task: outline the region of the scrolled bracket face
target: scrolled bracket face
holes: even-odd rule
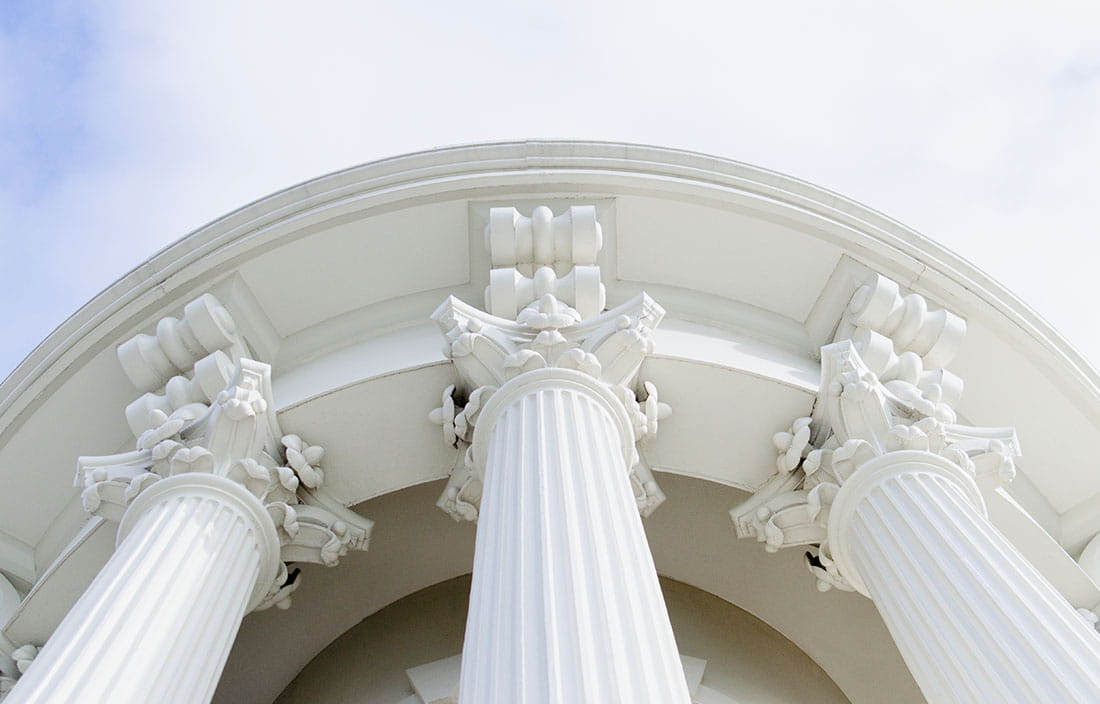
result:
[[[775,434],[772,440],[777,452],[776,473],[748,500],[730,511],[739,538],[756,538],[770,552],[797,546],[806,548],[806,565],[822,591],[835,588],[854,592],[859,576],[847,575],[835,558],[829,535],[837,535],[834,504],[840,492],[869,462],[893,453],[917,451],[943,458],[971,480],[1007,482],[1014,476],[1019,447],[1013,428],[975,428],[956,424],[955,408],[963,383],[944,369],[926,370],[929,363],[946,363],[959,350],[966,325],[961,319],[946,311],[929,312],[926,301],[915,294],[902,297],[896,283],[879,276],[856,292],[838,331],[838,341],[821,348],[822,378],[812,416],[796,419],[789,428]]]
[[[644,294],[610,311],[604,311],[606,299],[597,260],[603,237],[593,206],[575,206],[556,218],[548,208],[539,207],[527,219],[512,208],[492,208],[485,238],[493,265],[486,297],[489,314],[452,297],[445,301],[432,316],[445,337],[444,353],[454,364],[458,381],[442,392],[441,405],[429,413],[429,420],[440,426],[444,443],[466,450],[436,505],[458,520],[476,520],[481,493],[481,469],[470,447],[480,415],[494,393],[512,379],[541,368],[577,371],[598,381],[615,395],[631,420],[634,443],[643,443],[657,433],[660,422],[671,414],[671,406],[659,400],[656,385],[637,379],[643,360],[653,349],[652,333],[664,315],[664,309]],[[636,451],[629,478],[642,515],[648,515],[663,501],[665,496]]]
[[[237,331],[237,325],[228,310],[212,294],[205,294],[186,305],[181,318],[165,317],[159,321],[154,334],[139,334],[120,345],[117,352],[120,363],[131,382],[142,392],[152,392],[164,387],[171,378],[190,373],[197,361],[217,351],[227,354],[231,364],[240,358],[249,356],[248,349]]]

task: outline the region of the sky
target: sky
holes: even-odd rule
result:
[[[1024,299],[1100,367],[1100,334],[1095,305],[1100,229],[1093,205],[1100,196],[1100,4],[1093,2],[713,2],[640,3],[610,2],[332,2],[5,0],[0,6],[0,375],[6,376],[44,337],[88,300],[155,252],[222,214],[286,186],[359,163],[443,145],[527,137],[626,141],[701,151],[777,170],[846,195],[907,224],[970,260]]]

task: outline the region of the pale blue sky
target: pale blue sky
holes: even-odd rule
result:
[[[965,256],[1008,286],[1051,321],[1096,364],[1100,358],[1094,299],[1100,228],[1092,208],[1100,193],[1100,10],[1094,2],[994,3],[736,3],[560,3],[88,2],[9,0],[0,6],[0,245],[0,376],[5,375],[63,319],[125,272],[202,223],[284,186],[360,162],[439,145],[504,138],[547,137],[623,140],[699,150],[776,169],[846,194],[912,226]]]

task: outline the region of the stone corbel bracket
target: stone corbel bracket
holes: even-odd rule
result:
[[[155,335],[137,334],[117,348],[118,359],[127,376],[138,390],[145,393],[126,408],[126,419],[136,439],[154,428],[163,428],[168,420],[180,428],[191,423],[203,415],[216,396],[225,388],[240,360],[251,356],[247,345],[237,331],[237,325],[229,311],[212,294],[204,294],[186,305],[181,318],[167,317],[157,323]]]
[[[574,205],[556,217],[548,206],[534,207],[531,217],[525,217],[514,207],[490,208],[489,221],[484,231],[485,245],[490,254],[492,268],[518,267],[522,273],[531,276],[535,267],[550,266],[558,270],[569,269],[578,265],[595,265],[603,243],[602,227],[598,221],[595,205]]]
[[[838,326],[834,341],[859,339],[862,332],[873,332],[889,339],[898,355],[910,352],[919,356],[926,367],[934,368],[947,366],[960,350],[966,334],[966,321],[947,310],[930,310],[926,299],[918,294],[902,295],[897,282],[877,274],[855,291]]]
[[[622,401],[633,421],[635,442],[644,442],[672,410],[659,400],[656,387],[650,382],[638,383],[637,376],[644,357],[653,350],[651,335],[665,311],[646,294],[605,313],[606,294],[596,261],[604,239],[594,206],[574,206],[556,217],[548,207],[539,206],[526,218],[514,208],[493,208],[484,234],[491,261],[490,284],[484,296],[489,313],[451,297],[432,314],[445,338],[444,353],[455,365],[459,382],[443,391],[441,406],[430,413],[429,420],[441,426],[444,443],[468,448],[462,464],[454,469],[438,505],[457,520],[476,520],[481,494],[480,470],[469,448],[478,415],[492,394],[508,380],[534,369],[559,368],[576,370],[602,381]],[[629,478],[641,513],[646,516],[666,498],[637,452]]]
[[[320,447],[308,445],[295,435],[284,435],[277,420],[272,399],[269,365],[242,357],[228,382],[197,418],[161,417],[161,425],[147,429],[140,435],[136,451],[108,456],[79,458],[75,484],[82,489],[83,506],[91,514],[118,521],[141,492],[165,477],[194,472],[214,474],[238,482],[257,498],[271,518],[280,541],[282,565],[264,600],[254,607],[258,610],[274,605],[289,607],[289,594],[297,587],[296,570],[288,570],[286,563],[309,562],[333,566],[349,549],[366,550],[373,524],[329,497],[322,489],[324,470],[318,465],[325,452]]]
[[[821,384],[811,417],[796,419],[789,430],[776,433],[772,440],[778,452],[776,473],[756,491],[753,497],[730,511],[739,537],[758,539],[770,553],[790,546],[810,546],[816,549],[806,553],[807,566],[817,579],[819,589],[854,589],[832,558],[828,544],[830,508],[841,487],[868,460],[896,450],[918,450],[943,456],[980,481],[1011,482],[1020,450],[1014,428],[977,428],[956,424],[954,407],[963,384],[944,370],[924,371],[925,363],[946,363],[957,352],[966,323],[944,310],[929,314],[924,299],[914,295],[900,296],[896,284],[880,276],[857,292],[838,333],[855,336],[823,347]]]
[[[582,318],[595,317],[605,308],[606,293],[596,261],[603,242],[602,229],[597,219],[595,207],[590,205],[572,206],[556,218],[548,206],[535,207],[530,218],[511,207],[490,209],[489,222],[485,229],[485,242],[491,260],[490,283],[485,292],[486,308],[494,315],[514,320],[526,306],[548,294],[576,310]]]
[[[158,322],[155,334],[138,334],[118,347],[118,358],[126,375],[140,391],[149,392],[162,388],[171,377],[189,373],[196,361],[216,351],[224,351],[233,360],[249,356],[248,348],[238,333],[236,324],[229,312],[212,294],[204,294],[186,305],[181,318],[167,317]]]
[[[966,332],[966,323],[962,318],[946,310],[930,311],[926,300],[918,294],[902,295],[897,282],[876,274],[870,281],[856,290],[838,327],[834,342],[850,340],[859,352],[866,366],[888,388],[924,415],[941,417],[945,422],[954,422],[954,409],[963,391],[963,380],[945,369],[961,348]]]

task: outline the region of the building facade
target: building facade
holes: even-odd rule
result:
[[[485,703],[1100,702],[1100,540],[1100,477],[1091,448],[1100,437],[1100,378],[1041,318],[969,264],[883,215],[794,178],[704,155],[622,144],[535,141],[455,147],[385,160],[306,182],[231,213],[154,256],[65,321],[0,387],[0,685],[7,701]]]

